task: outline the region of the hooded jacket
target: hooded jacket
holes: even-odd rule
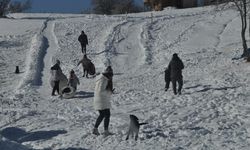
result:
[[[92,62],[91,61],[91,60],[85,57],[84,57],[78,62],[77,66],[81,64],[82,64],[83,69],[89,70]]]
[[[78,41],[83,45],[88,45],[88,39],[86,34],[84,33],[80,33],[82,34],[78,37]]]
[[[174,56],[170,62],[168,66],[168,68],[170,72],[170,76],[171,80],[177,80],[182,78],[182,69],[184,69],[184,65],[181,59],[176,55],[174,55]]]
[[[99,110],[110,109],[111,107],[111,96],[112,92],[111,90],[107,88],[109,80],[107,77],[102,74],[100,75],[99,75],[96,81],[95,87],[94,100],[94,108],[95,110]]]

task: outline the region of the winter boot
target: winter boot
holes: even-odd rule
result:
[[[92,133],[96,135],[100,135],[100,134],[97,128],[94,128]]]
[[[105,130],[103,134],[105,135],[103,136],[107,136],[112,135],[114,134],[112,133],[107,130]]]

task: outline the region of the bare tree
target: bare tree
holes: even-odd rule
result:
[[[0,0],[0,17],[3,17],[6,13],[8,11],[8,7],[10,2],[10,0]]]
[[[109,15],[112,14],[112,9],[113,9],[115,4],[115,0],[92,0],[93,9],[95,13],[100,14],[105,14]]]
[[[115,14],[119,14],[130,13],[143,11],[143,8],[135,4],[134,0],[92,0],[93,9],[94,13],[101,14],[108,14],[106,15]]]
[[[240,12],[241,21],[242,25],[241,35],[243,47],[243,52],[242,57],[248,57],[250,56],[249,53],[247,49],[248,49],[246,38],[247,21],[247,3],[248,5],[247,1],[249,0],[240,0],[236,1],[236,0],[234,2],[237,7],[239,12]]]
[[[0,17],[4,17],[5,16],[7,12],[22,12],[30,8],[31,8],[31,0],[27,0],[24,2],[17,1],[11,2],[11,0],[0,0]]]
[[[31,8],[31,0],[26,0],[25,2],[15,1],[11,3],[10,3],[9,7],[9,11],[13,13],[17,13],[22,12],[26,10]]]
[[[240,14],[241,22],[241,35],[243,50],[243,52],[241,56],[243,59],[243,57],[246,58],[248,57],[248,59],[250,58],[250,54],[248,50],[247,42],[246,37],[247,21],[247,17],[249,6],[249,4],[250,0],[223,0],[226,2],[231,2],[235,4],[233,5],[235,5],[237,9]]]
[[[135,0],[116,0],[113,10],[112,9],[113,14],[121,14],[130,13],[139,12],[143,11],[143,7],[141,5],[141,7],[136,5],[134,1]]]

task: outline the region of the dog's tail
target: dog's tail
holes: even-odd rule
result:
[[[139,123],[139,125],[144,125],[149,123]]]

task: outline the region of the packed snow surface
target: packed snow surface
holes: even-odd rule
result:
[[[180,10],[169,8],[161,12],[150,12],[134,14],[107,16],[103,15],[43,14],[10,14],[8,19],[0,19],[0,125],[1,129],[0,150],[57,149],[126,150],[132,149],[139,150],[221,150],[226,149],[245,150],[249,149],[250,143],[250,86],[250,66],[242,59],[238,59],[242,52],[240,33],[241,29],[240,18],[238,12],[229,6],[222,8],[211,6],[208,7],[187,9]],[[110,130],[114,135],[106,137],[96,136],[91,133],[96,119],[99,114],[93,108],[93,102],[95,79],[82,77],[83,71],[81,66],[77,66],[78,61],[83,57],[80,45],[77,39],[83,29],[88,36],[89,42],[87,49],[87,55],[95,65],[97,73],[101,73],[107,65],[111,65],[114,71],[114,84],[115,92],[112,96],[112,104],[110,126]],[[49,83],[49,71],[56,59],[61,60],[61,66],[64,73],[68,76],[71,69],[75,70],[76,74],[80,79],[80,84],[74,98],[66,99],[51,96],[51,87]],[[185,67],[183,71],[184,83],[182,95],[174,95],[171,87],[166,93],[164,89],[164,71],[170,60],[173,53],[177,53],[184,63]],[[128,129],[130,113],[136,115],[141,122],[149,123],[140,127],[138,142],[132,139],[125,140]],[[17,65],[20,69],[20,74],[13,74]],[[103,124],[101,124],[98,131],[103,132]]]

